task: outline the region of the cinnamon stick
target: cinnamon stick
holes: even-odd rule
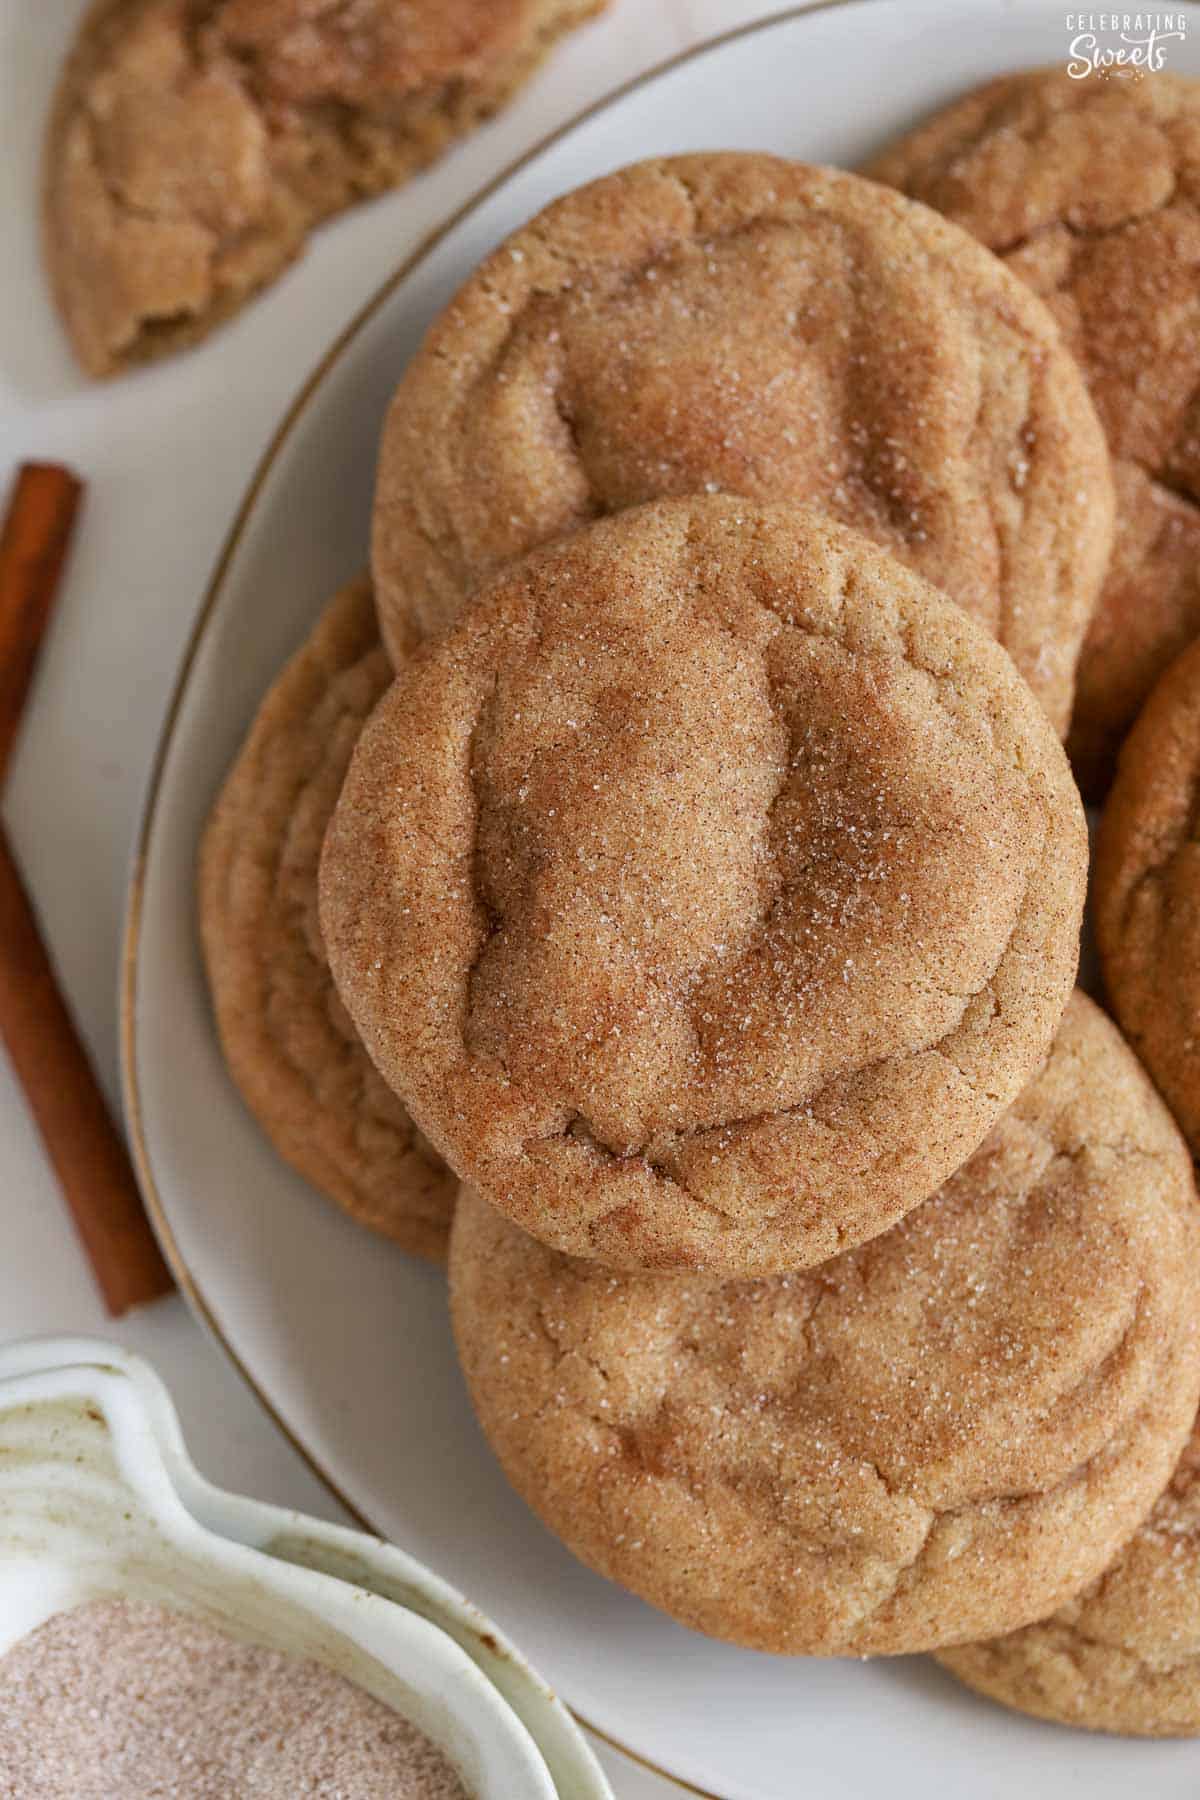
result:
[[[112,1317],[169,1291],[173,1282],[144,1213],[132,1166],[62,995],[6,834],[0,827],[0,1031],[90,1261],[107,1310]]]
[[[173,1282],[146,1218],[130,1161],[61,991],[8,839],[0,826],[0,1034],[56,1172],[109,1313],[113,1316],[168,1292]],[[0,536],[0,785],[7,770],[55,596],[81,492],[77,477],[57,465],[27,464],[21,468]]]
[[[82,484],[72,472],[58,465],[27,462],[20,467],[0,537],[0,789],[6,776],[46,625],[50,616],[82,492]]]

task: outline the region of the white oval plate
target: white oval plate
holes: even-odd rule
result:
[[[336,586],[364,562],[377,432],[393,386],[428,322],[486,251],[554,195],[638,156],[713,147],[761,148],[851,166],[918,116],[979,80],[1013,67],[1065,61],[1069,35],[1063,6],[1035,0],[847,0],[741,31],[634,84],[534,153],[449,224],[357,317],[303,392],[265,456],[220,560],[180,679],[150,791],[131,897],[124,991],[125,1083],[131,1128],[151,1206],[185,1290],[243,1371],[330,1485],[374,1529],[441,1572],[508,1629],[590,1725],[656,1767],[722,1800],[855,1800],[876,1789],[902,1800],[935,1791],[987,1800],[1042,1794],[1124,1800],[1137,1783],[1161,1800],[1197,1794],[1200,1746],[1123,1742],[1082,1736],[1010,1715],[970,1696],[926,1659],[858,1665],[774,1659],[717,1645],[678,1627],[583,1569],[543,1530],[508,1488],[474,1423],[454,1359],[440,1276],[354,1227],[278,1162],[226,1079],[209,1014],[193,919],[196,845],[207,810],[263,692]],[[1200,74],[1200,16],[1191,43],[1170,43],[1169,68]]]

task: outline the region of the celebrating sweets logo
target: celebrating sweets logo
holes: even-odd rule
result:
[[[1186,38],[1186,15],[1182,12],[1075,12],[1067,14],[1067,28],[1070,38],[1067,72],[1073,78],[1082,80],[1094,74],[1136,79],[1164,69],[1171,43]]]

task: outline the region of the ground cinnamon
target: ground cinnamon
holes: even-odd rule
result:
[[[142,1602],[115,1598],[98,1600],[52,1618],[0,1658],[0,1794],[30,1800],[232,1800],[471,1800],[462,1778],[439,1747],[406,1718],[317,1662],[235,1640],[202,1619]]]

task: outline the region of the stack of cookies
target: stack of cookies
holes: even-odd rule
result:
[[[1178,370],[1156,389],[1125,353],[1124,289],[1113,293],[1107,358],[1084,263],[1128,227],[1182,242],[1200,181],[1200,97],[1182,83],[1122,90],[1035,74],[973,97],[879,165],[896,186],[762,156],[696,155],[626,168],[556,203],[495,251],[434,325],[393,400],[379,462],[371,575],[340,593],[267,698],[215,810],[201,857],[201,922],[218,1023],[233,1076],[284,1156],[347,1210],[418,1254],[449,1257],[454,1334],[479,1421],[516,1489],[583,1560],[684,1623],[730,1642],[785,1654],[939,1653],[965,1680],[1015,1706],[1073,1722],[1146,1733],[1200,1731],[1200,1493],[1191,1438],[1200,1397],[1200,1221],[1188,1142],[1199,1145],[1200,665],[1193,650],[1172,669],[1129,738],[1100,836],[1096,926],[1118,1026],[1073,987],[1089,866],[1085,814],[1061,736],[1076,730],[1093,784],[1125,721],[1096,677],[1081,728],[1074,671],[1118,637],[1140,583],[1112,552],[1114,511],[1139,483],[1158,492],[1188,455],[1181,364],[1200,344],[1197,262],[1179,263]],[[1089,144],[1112,128],[1165,147],[1170,183],[1100,196],[1086,174]]]

